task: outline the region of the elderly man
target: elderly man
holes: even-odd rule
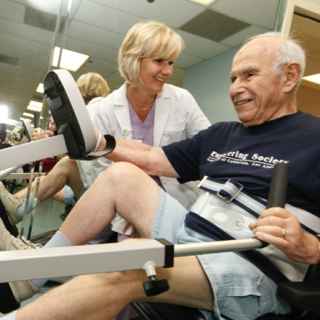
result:
[[[202,309],[207,319],[254,319],[267,313],[290,313],[290,306],[276,296],[277,283],[288,278],[292,280],[302,279],[309,264],[316,264],[320,259],[318,239],[313,234],[319,233],[319,180],[316,175],[320,172],[318,138],[320,131],[320,120],[297,110],[295,93],[303,73],[304,63],[304,51],[293,41],[274,33],[254,37],[238,51],[232,63],[230,95],[241,122],[219,123],[191,138],[162,148],[153,148],[139,143],[117,140],[117,148],[108,157],[117,163],[104,172],[80,200],[51,242],[51,246],[82,245],[97,235],[112,219],[116,211],[136,228],[144,238],[163,238],[176,243],[198,242],[255,236],[274,245],[250,254],[226,253],[176,258],[174,268],[157,270],[159,277],[169,279],[170,290],[156,297],[148,298],[143,291],[144,271],[139,270],[80,276],[56,289],[4,319],[113,319],[125,305],[133,301],[154,301],[180,304]],[[202,183],[202,193],[190,213],[175,200],[161,190],[148,175],[163,175],[179,178],[181,183],[209,176]],[[273,166],[280,162],[290,163],[292,173],[290,177],[287,200],[287,210],[278,208],[264,210]],[[3,242],[8,243],[6,232],[3,228],[0,234]],[[237,195],[232,202],[226,202],[240,190],[241,198]],[[33,286],[30,281],[23,281],[23,285]]]

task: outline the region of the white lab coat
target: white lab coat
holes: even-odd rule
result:
[[[200,131],[210,126],[210,122],[203,113],[193,97],[187,90],[179,88],[165,83],[162,93],[157,95],[155,109],[154,132],[154,138],[153,145],[156,147],[164,146],[193,136]],[[133,140],[128,101],[126,97],[126,83],[107,97],[99,104],[96,116],[94,120],[94,128],[104,134],[110,134],[116,137],[129,140]],[[192,182],[181,184],[174,178],[160,177],[163,186],[167,192],[184,206],[188,209],[196,201],[198,194],[197,182]],[[104,157],[102,157],[93,163],[93,167],[99,176],[112,162]]]

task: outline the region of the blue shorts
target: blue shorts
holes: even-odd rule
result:
[[[267,313],[284,314],[289,313],[291,309],[288,303],[276,296],[277,285],[250,262],[235,253],[229,252],[203,255],[199,255],[198,258],[210,282],[214,295],[213,312],[200,310],[205,315],[207,320],[220,319],[229,319],[246,320],[255,319]],[[180,203],[161,189],[157,211],[154,222],[151,237],[154,238],[164,238],[169,241],[175,243],[187,243],[208,242],[213,240],[194,231],[184,226],[185,217],[188,212]]]

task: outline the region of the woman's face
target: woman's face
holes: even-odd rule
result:
[[[140,62],[140,67],[139,76],[142,83],[142,87],[150,93],[155,94],[161,92],[164,85],[167,80],[171,75],[173,71],[173,61],[166,59],[161,59],[143,58]]]

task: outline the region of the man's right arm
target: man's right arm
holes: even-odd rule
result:
[[[124,162],[129,162],[137,166],[148,174],[151,175],[164,176],[168,177],[179,178],[179,176],[169,161],[161,147],[152,147],[146,144],[134,141],[116,138],[116,145],[115,149],[111,153],[106,155],[105,157],[115,162],[126,161]]]

